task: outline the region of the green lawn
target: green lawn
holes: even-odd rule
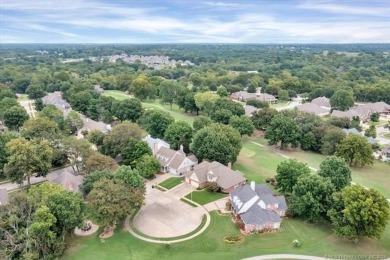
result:
[[[276,108],[274,109],[286,106],[290,101],[278,101],[278,103],[272,104],[270,104],[271,109],[272,108]]]
[[[176,186],[182,183],[183,182],[183,178],[179,177],[172,177],[168,179],[167,179],[162,182],[157,185],[159,185],[169,190],[170,189],[171,189]]]
[[[204,205],[209,203],[227,196],[228,195],[223,193],[217,192],[210,192],[205,189],[204,190],[198,191],[194,191],[189,194],[188,193],[185,197],[201,205]]]
[[[31,100],[29,99],[27,94],[18,94],[18,101],[26,101]]]
[[[249,180],[262,181],[266,177],[271,177],[275,175],[277,166],[280,162],[287,159],[276,153],[276,151],[284,155],[301,161],[318,170],[320,163],[327,157],[318,153],[295,150],[289,151],[283,151],[277,150],[273,147],[263,147],[247,142],[245,142],[236,163],[234,164],[233,168],[242,171]],[[374,165],[361,168],[352,168],[352,180],[355,182],[367,187],[376,189],[390,199],[390,165],[376,160]],[[263,137],[258,138],[251,138],[248,139],[264,145],[266,145],[267,141]]]
[[[244,243],[231,245],[224,243],[223,238],[228,235],[236,235],[240,234],[229,217],[218,215],[212,211],[210,225],[203,234],[191,240],[167,246],[163,244],[153,244],[138,240],[122,229],[118,228],[112,238],[106,239],[103,244],[98,237],[102,229],[90,237],[73,239],[67,254],[62,259],[83,260],[130,259],[134,260],[165,259],[212,259],[216,260],[223,259],[239,259],[258,255],[288,253],[319,256],[340,254],[355,255],[390,255],[390,225],[381,240],[365,239],[356,245],[335,237],[329,226],[322,224],[315,225],[292,219],[285,219],[282,224],[282,231],[276,233],[245,236]],[[291,242],[297,238],[303,245],[299,248],[294,248]]]
[[[159,99],[158,99],[151,101],[149,100],[142,102],[143,107],[147,109],[156,109],[165,111],[169,113],[174,117],[176,121],[180,120],[188,123],[192,126],[193,120],[194,122],[195,115],[189,114],[190,113],[185,113],[175,104],[174,103],[171,110],[171,108],[169,104],[162,104]],[[121,100],[133,98],[133,96],[131,95],[126,95],[123,91],[113,90],[106,90],[103,94],[104,96],[108,96]]]

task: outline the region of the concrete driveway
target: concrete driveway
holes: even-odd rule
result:
[[[160,180],[153,180],[152,182],[148,182],[146,186],[146,197],[145,204],[135,218],[134,223],[135,227],[144,234],[154,237],[174,237],[184,235],[196,229],[201,223],[202,219],[202,215],[208,212],[202,207],[193,207],[184,202],[180,201],[181,194],[190,192],[193,188],[187,184],[183,184],[176,187],[169,191],[164,192],[157,189],[151,188],[152,184],[160,182]],[[166,176],[161,176],[159,179],[164,180]]]

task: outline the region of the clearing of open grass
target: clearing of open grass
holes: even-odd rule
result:
[[[174,117],[176,121],[181,120],[179,121],[184,121],[188,123],[192,126],[193,120],[194,122],[195,115],[190,114],[188,113],[184,113],[176,104],[172,104],[172,109],[169,104],[162,104],[159,99],[155,99],[157,100],[151,100],[143,101],[142,104],[145,109],[154,109],[161,110],[165,111],[169,113]],[[125,94],[123,91],[113,90],[107,90],[102,94],[105,96],[109,96],[119,100],[121,100],[133,98],[133,97],[134,96]]]
[[[195,202],[201,205],[204,205],[217,200],[223,198],[227,196],[228,195],[223,193],[217,192],[210,192],[206,190],[208,189],[204,189],[200,191],[194,191],[190,193],[185,196],[186,198]]]
[[[17,94],[18,100],[19,101],[26,101],[31,100],[29,99],[27,94]]]
[[[293,219],[283,219],[281,232],[246,236],[242,244],[228,244],[223,241],[224,236],[237,236],[241,234],[228,216],[221,216],[212,211],[210,225],[204,233],[191,240],[175,244],[153,244],[135,238],[125,230],[117,228],[114,236],[102,242],[98,237],[99,232],[91,236],[73,239],[67,254],[61,258],[68,260],[91,259],[95,260],[118,259],[133,259],[137,260],[162,259],[212,259],[216,260],[223,259],[240,259],[260,255],[284,253],[321,256],[332,255],[390,255],[390,226],[388,226],[381,240],[365,239],[356,244],[337,238],[327,224],[309,224]],[[294,248],[291,242],[297,238],[301,243],[301,248]]]
[[[279,108],[280,108],[285,106],[289,104],[288,103],[291,101],[278,101],[278,103],[270,104],[271,109],[272,108],[276,108],[274,109]]]
[[[266,146],[266,140],[262,137],[258,137],[256,138],[250,138],[250,140],[265,146],[266,147],[262,147],[253,143],[245,142],[243,146],[244,153],[240,153],[237,161],[234,166],[235,169],[242,171],[249,180],[262,181],[267,177],[273,177],[276,173],[277,165],[282,161],[287,159],[286,156],[308,164],[308,166],[318,169],[320,164],[326,157],[325,155],[308,151],[292,150],[282,151],[271,146]],[[369,188],[373,188],[379,191],[388,198],[390,198],[390,165],[375,159],[374,165],[366,166],[362,168],[351,168],[353,182],[357,183]],[[256,152],[256,155],[249,157],[245,155],[248,154],[247,148]]]
[[[181,184],[182,182],[183,184],[183,178],[181,177],[172,177],[168,179],[167,179],[162,182],[157,185],[159,185],[169,190],[170,189],[171,189],[176,186]]]

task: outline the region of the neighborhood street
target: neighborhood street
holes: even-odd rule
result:
[[[74,172],[71,166],[66,166],[68,167],[56,169],[52,171],[45,177],[31,177],[30,182],[31,180],[31,184],[36,184],[45,181],[53,179],[58,176],[57,175],[66,170],[73,172]],[[0,189],[7,189],[8,192],[20,188],[20,184],[10,182],[0,183]],[[27,185],[27,181],[24,181],[23,185],[21,186],[25,186]]]

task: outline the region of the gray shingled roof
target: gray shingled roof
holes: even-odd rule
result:
[[[62,95],[60,91],[56,91],[54,92],[49,94],[43,97],[42,100],[43,104],[47,105],[50,104],[55,106],[61,110],[63,110],[69,108],[71,108],[70,107],[69,103],[62,98]]]
[[[261,226],[267,223],[267,222],[271,222],[275,223],[280,222],[282,220],[278,214],[272,211],[267,210],[260,208],[262,207],[256,206],[258,207],[251,207],[248,211],[244,213],[240,216],[244,223],[247,224],[255,224]]]
[[[277,100],[275,96],[265,93],[260,94],[258,97],[255,98],[261,101],[275,101]]]
[[[297,107],[298,111],[306,112],[309,113],[317,115],[322,114],[330,112],[329,111],[325,109],[314,103],[304,103],[306,104],[298,105]]]
[[[169,148],[170,148],[170,145],[166,142],[158,138],[153,138],[149,135],[147,136],[142,140],[146,142],[147,142],[149,147],[150,147],[153,152],[154,148],[155,143],[156,144],[161,147],[163,146]]]
[[[9,198],[8,194],[7,189],[3,188],[5,189],[0,189],[0,206],[3,205],[4,205],[8,204]]]
[[[81,185],[83,181],[83,176],[79,175],[75,175],[75,173],[69,169],[68,168],[64,168],[64,170],[60,172],[56,175],[55,176],[51,176],[49,179],[50,182],[58,184],[62,186],[66,189],[72,191],[79,191],[79,185]]]
[[[266,194],[271,194],[273,193],[271,189],[265,184],[256,184],[255,186],[255,190],[256,194],[258,194],[260,196]],[[244,186],[248,186],[250,185],[246,185]]]
[[[283,211],[287,210],[287,204],[284,196],[276,196],[275,199],[277,200],[278,206],[278,210]]]
[[[251,117],[254,112],[258,110],[259,109],[255,107],[250,105],[247,105],[244,107],[245,111],[245,115],[248,115],[246,116]]]
[[[331,107],[330,103],[330,99],[327,98],[323,96],[324,97],[318,97],[312,100],[311,103],[317,104],[319,106],[325,107],[329,107],[329,108]]]
[[[249,93],[245,91],[239,91],[232,94],[232,96],[233,98],[247,100],[251,99],[255,99],[256,97],[256,93]]]

